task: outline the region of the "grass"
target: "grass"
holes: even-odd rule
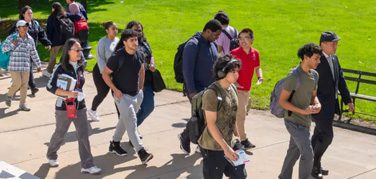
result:
[[[359,1],[343,0],[330,0],[326,1],[310,0],[301,0],[291,1],[287,0],[243,1],[209,0],[205,1],[193,0],[166,0],[162,1],[118,0],[90,0],[88,9],[90,26],[90,45],[96,47],[98,39],[105,35],[100,23],[111,20],[116,22],[120,28],[124,28],[125,24],[131,20],[140,20],[145,27],[144,31],[153,50],[155,59],[169,89],[181,90],[182,86],[174,81],[173,61],[177,46],[196,32],[201,31],[205,23],[219,10],[225,10],[229,15],[231,20],[230,24],[240,30],[245,27],[251,27],[255,33],[254,47],[260,50],[261,62],[265,80],[262,86],[254,86],[251,93],[252,107],[259,109],[268,109],[269,95],[276,81],[286,75],[290,68],[298,64],[299,60],[296,56],[297,49],[304,44],[310,42],[318,43],[320,32],[328,30],[335,31],[342,39],[337,53],[339,57],[342,67],[374,72],[376,71],[375,43],[376,29],[376,1],[370,0]],[[16,18],[16,8],[17,2],[5,1],[9,4],[0,3],[0,18]],[[34,17],[45,20],[49,14],[51,2],[45,3],[33,3]],[[375,114],[376,104],[358,99],[356,110],[362,112]],[[371,86],[362,86],[361,93],[376,96],[375,85]],[[88,64],[87,70],[92,70],[95,60],[91,60]],[[374,116],[356,116],[368,120],[376,120]],[[349,83],[350,89],[354,88],[355,84]],[[47,59],[48,55],[42,53],[42,57]]]

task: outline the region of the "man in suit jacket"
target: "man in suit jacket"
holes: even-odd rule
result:
[[[340,38],[333,32],[322,32],[320,40],[320,46],[324,52],[321,55],[321,62],[316,69],[320,77],[318,84],[317,96],[322,106],[321,111],[317,114],[313,115],[313,119],[316,124],[311,142],[314,152],[314,165],[312,171],[312,175],[316,178],[322,178],[323,175],[327,175],[329,171],[321,169],[321,159],[324,153],[332,141],[333,137],[333,127],[332,127],[334,115],[335,113],[339,114],[338,89],[343,100],[349,107],[349,111],[354,111],[354,106],[351,100],[349,91],[343,76],[343,73],[336,54],[337,45]]]

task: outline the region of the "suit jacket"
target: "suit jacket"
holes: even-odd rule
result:
[[[339,114],[340,110],[339,109],[339,103],[336,95],[339,90],[342,98],[346,104],[351,102],[350,94],[345,81],[341,67],[339,63],[338,58],[335,54],[333,57],[333,61],[334,79],[328,62],[323,53],[320,58],[321,62],[316,69],[320,77],[318,83],[317,96],[321,104],[321,109],[320,113],[313,115],[314,121],[329,121],[333,120],[335,113]]]

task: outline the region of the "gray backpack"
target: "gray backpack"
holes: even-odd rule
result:
[[[279,101],[280,95],[287,77],[285,77],[277,82],[271,94],[270,101],[270,112],[275,116],[279,118],[283,118],[284,117],[285,109],[283,108],[279,105]],[[290,73],[291,73],[297,76],[297,82],[294,89],[291,93],[289,97],[288,101],[291,102],[293,96],[297,88],[298,89],[300,85],[300,75],[299,77],[297,68],[293,68]],[[290,116],[292,112],[290,111],[288,111],[288,115]]]

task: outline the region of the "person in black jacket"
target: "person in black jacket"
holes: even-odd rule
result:
[[[339,112],[338,91],[341,93],[342,98],[349,107],[349,111],[354,111],[354,106],[351,100],[349,90],[348,90],[338,58],[335,53],[337,48],[338,42],[341,39],[333,32],[322,32],[320,40],[320,46],[324,52],[321,55],[321,62],[316,69],[320,77],[318,84],[317,96],[322,106],[321,111],[317,114],[313,115],[313,119],[316,125],[314,131],[311,142],[314,152],[314,162],[312,171],[312,175],[316,178],[322,178],[323,175],[327,175],[328,171],[321,168],[321,159],[324,153],[332,141],[333,137],[333,126],[332,128],[334,114]]]
[[[54,2],[52,5],[52,11],[47,21],[47,35],[50,40],[51,40],[52,44],[51,46],[49,63],[46,70],[42,72],[44,76],[49,77],[53,70],[56,63],[56,57],[59,51],[62,47],[67,39],[73,37],[74,30],[74,26],[72,21],[67,17],[65,10],[62,5],[58,2]],[[64,22],[68,28],[71,24],[72,32],[71,34],[63,32],[62,25],[60,24]]]
[[[49,50],[51,49],[51,43],[46,34],[43,28],[42,28],[37,20],[33,19],[33,12],[31,7],[29,6],[25,6],[21,9],[19,17],[20,20],[25,20],[28,24],[28,34],[33,38],[35,46],[37,46],[37,41],[41,42],[44,47]],[[28,84],[30,88],[31,92],[33,96],[40,90],[35,86],[34,78],[32,68],[33,68],[31,64],[30,66],[31,70],[30,71],[29,80]],[[16,30],[16,25],[15,25],[10,29],[10,34],[14,33]]]
[[[68,130],[71,123],[73,122],[77,131],[77,136],[79,148],[79,152],[81,161],[81,173],[97,174],[101,172],[101,169],[95,166],[91,152],[89,138],[89,127],[87,119],[85,101],[83,95],[83,86],[85,82],[84,73],[84,68],[82,57],[82,49],[78,40],[71,38],[66,41],[62,51],[61,64],[56,67],[47,85],[47,90],[53,94],[58,96],[55,106],[56,128],[52,136],[48,147],[47,156],[48,162],[51,167],[56,167],[59,165],[57,152],[64,143],[64,137]],[[76,81],[72,91],[68,85],[64,88],[63,83],[58,82],[64,78],[60,77],[65,75],[65,79],[73,79]],[[69,119],[67,113],[71,111],[67,109],[69,98],[74,100],[74,107],[76,115],[70,118]]]

